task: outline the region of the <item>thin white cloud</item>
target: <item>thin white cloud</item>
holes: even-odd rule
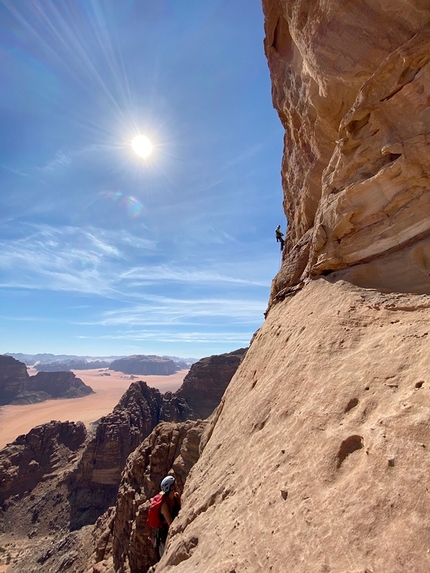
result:
[[[3,169],[11,172],[21,177],[28,177],[30,176],[26,173],[20,170],[3,165],[2,167]]]
[[[118,231],[89,228],[83,229],[69,226],[56,228],[46,225],[29,225],[27,235],[17,240],[3,239],[0,243],[0,267],[4,272],[3,286],[11,286],[24,288],[92,293],[96,294],[107,293],[114,297],[122,293],[134,298],[141,298],[145,286],[161,284],[186,284],[197,287],[206,285],[212,289],[224,285],[268,288],[270,281],[255,280],[246,264],[242,270],[241,265],[228,265],[218,270],[204,264],[201,268],[188,268],[184,266],[168,264],[145,264],[127,268],[140,250],[150,255],[156,254],[157,245],[155,241],[135,236],[124,230]]]
[[[145,296],[145,304],[133,305],[125,308],[104,312],[96,322],[86,322],[85,324],[96,324],[104,326],[125,326],[129,327],[152,326],[189,326],[193,324],[200,324],[217,319],[227,319],[238,324],[259,324],[262,320],[266,304],[265,299],[251,299],[247,297],[237,298],[194,298],[190,299],[156,296]]]
[[[62,150],[58,151],[53,159],[49,161],[43,166],[37,169],[44,173],[51,173],[55,171],[59,168],[67,167],[71,164],[72,160],[72,156],[69,154],[65,154]]]
[[[131,280],[133,285],[136,287],[149,282],[169,281],[184,283],[232,283],[266,287],[271,283],[267,281],[260,281],[241,278],[218,273],[209,269],[191,270],[182,267],[178,267],[167,265],[156,265],[152,266],[141,266],[133,268],[123,273],[120,278],[124,280]]]
[[[216,342],[227,343],[231,342],[240,345],[248,345],[254,333],[253,331],[243,333],[229,331],[217,332],[195,331],[174,333],[175,332],[153,331],[129,332],[110,334],[99,336],[81,335],[77,338],[88,339],[134,341],[147,341],[167,343],[212,343]]]
[[[47,174],[69,167],[73,162],[79,159],[91,157],[93,155],[108,151],[117,150],[122,146],[109,144],[94,143],[79,149],[69,150],[66,152],[62,150],[58,150],[53,158],[40,167],[36,167],[37,171]]]

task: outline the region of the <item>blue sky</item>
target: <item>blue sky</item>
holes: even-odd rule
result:
[[[270,79],[263,48],[263,17],[260,0],[0,0],[0,279],[1,353],[9,352],[93,355],[164,354],[199,357],[224,352],[247,345],[254,331],[261,326],[272,279],[280,266],[280,251],[273,234],[277,223],[285,228],[280,175],[283,129],[272,106]],[[153,142],[153,151],[147,159],[135,155],[130,143],[137,134],[144,134]]]

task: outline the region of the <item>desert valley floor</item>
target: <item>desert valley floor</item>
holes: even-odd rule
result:
[[[74,371],[77,377],[92,388],[96,393],[82,398],[50,400],[42,403],[25,405],[8,405],[0,408],[0,448],[13,441],[18,435],[26,433],[33,427],[53,420],[66,421],[81,421],[88,425],[111,412],[131,383],[138,380],[145,380],[149,386],[159,389],[163,393],[167,391],[176,391],[181,385],[188,370],[181,370],[170,376],[134,376],[105,369],[96,369],[92,370],[78,370]],[[34,376],[37,372],[29,368],[29,374]]]

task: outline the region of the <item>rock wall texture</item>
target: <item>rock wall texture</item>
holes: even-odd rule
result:
[[[191,410],[187,417],[181,419],[204,419],[210,416],[218,405],[230,381],[247,351],[246,347],[229,353],[218,355],[214,355],[200,360],[191,366],[189,373],[187,374],[181,387],[175,394],[177,398],[185,401],[190,406]]]
[[[334,284],[320,278],[273,307],[229,386],[213,418],[210,436],[186,483],[183,496],[183,509],[173,524],[167,552],[155,572],[187,573],[193,571],[212,573],[251,572],[346,573],[426,573],[429,569],[430,499],[427,476],[430,468],[430,364],[428,359],[430,312],[430,296],[380,292],[364,289],[339,281]]]
[[[84,442],[87,436],[84,423],[64,422],[53,421],[33,428],[28,434],[19,436],[13,443],[0,450],[0,505],[12,496],[21,495],[25,492],[33,489],[42,479],[46,479],[46,475],[51,475],[62,466],[69,464]]]
[[[151,533],[146,523],[149,500],[158,492],[161,480],[170,470],[175,474],[178,491],[182,493],[185,481],[191,468],[199,457],[199,445],[202,434],[208,423],[200,420],[177,423],[160,423],[151,434],[130,456],[122,476],[115,508],[100,520],[95,530],[96,546],[95,558],[99,564],[104,563],[106,568],[110,563],[113,570],[123,573],[141,573],[156,562],[158,558],[149,537]]]
[[[356,3],[329,0],[310,2],[303,0],[263,0],[266,33],[265,48],[271,73],[273,101],[285,129],[285,141],[282,171],[285,209],[288,225],[282,268],[272,286],[272,300],[309,277],[332,274],[362,286],[388,291],[430,293],[430,162],[429,143],[430,121],[430,5],[422,0],[400,0],[394,5],[387,1],[364,0]]]

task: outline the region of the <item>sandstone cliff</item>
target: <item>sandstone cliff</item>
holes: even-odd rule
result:
[[[246,347],[226,354],[211,356],[200,360],[192,366],[181,387],[175,394],[178,399],[182,399],[187,403],[191,410],[186,419],[204,419],[210,416],[221,399],[229,382],[236,371],[240,362],[245,355],[247,350]],[[204,379],[204,385],[201,383]]]
[[[307,277],[332,274],[361,286],[401,292],[430,293],[429,123],[430,67],[430,9],[428,3],[417,0],[399,0],[393,10],[392,3],[368,0],[358,3],[346,3],[339,0],[307,2],[303,0],[264,0],[266,38],[265,45],[273,86],[273,100],[285,129],[285,143],[282,170],[284,193],[284,208],[289,222],[282,268],[273,284],[272,297],[298,284]]]
[[[29,376],[25,364],[16,360],[12,357],[7,355],[0,355],[0,405],[8,404],[21,392],[25,390]]]
[[[99,564],[98,568],[111,565],[114,571],[134,573],[145,571],[157,561],[158,557],[149,539],[150,532],[146,523],[149,500],[158,492],[161,479],[170,471],[174,472],[179,493],[181,493],[190,470],[199,457],[199,445],[202,434],[209,422],[199,421],[177,423],[160,423],[151,434],[133,453],[129,458],[123,473],[114,510],[107,515],[105,519],[101,519],[95,530],[96,546],[95,558]]]
[[[430,569],[428,516],[430,501],[426,477],[430,468],[429,450],[430,364],[428,358],[430,311],[430,197],[429,190],[430,78],[430,5],[420,0],[400,0],[396,3],[287,0],[263,0],[266,36],[265,45],[273,86],[273,101],[286,132],[282,173],[288,229],[281,270],[273,282],[267,317],[224,396],[201,446],[202,452],[185,485],[182,511],[172,526],[166,554],[156,568],[156,573],[234,573],[271,571],[281,573],[424,573]]]
[[[430,365],[428,360],[430,297],[425,295],[384,294],[338,282],[334,285],[321,278],[273,307],[231,382],[214,417],[210,437],[184,488],[183,509],[173,525],[168,550],[155,572],[187,573],[191,571],[214,573],[247,572],[342,573],[381,573],[428,572],[430,558],[428,553],[430,500],[427,479],[430,463],[429,455]]]

